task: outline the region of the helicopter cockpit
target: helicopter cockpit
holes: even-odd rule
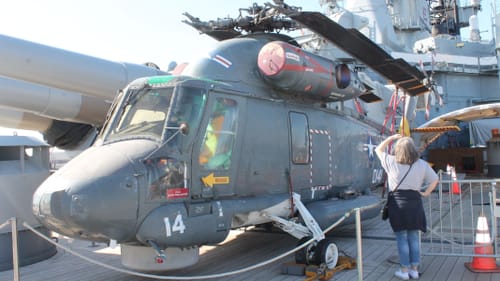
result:
[[[180,130],[183,135],[188,135],[190,129],[196,132],[201,116],[206,98],[206,89],[188,86],[170,86],[164,87],[144,86],[139,88],[130,88],[122,98],[121,105],[110,121],[110,126],[104,136],[104,142],[114,141],[133,138],[145,138],[160,142],[164,145],[179,145],[176,139]]]
[[[104,145],[119,142],[133,140],[149,140],[157,143],[157,148],[149,152],[142,160],[146,170],[146,178],[148,186],[147,200],[162,200],[183,197],[188,193],[185,180],[186,166],[191,150],[190,146],[200,124],[207,98],[206,82],[197,80],[186,81],[179,77],[165,76],[145,81],[140,79],[131,85],[118,100],[105,129],[102,137]]]

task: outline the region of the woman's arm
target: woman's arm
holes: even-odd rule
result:
[[[425,197],[430,195],[435,188],[439,182],[439,178],[438,180],[436,180],[430,184],[429,185],[425,191],[426,192],[420,192],[421,195]]]
[[[383,141],[376,147],[375,151],[378,157],[380,158],[385,149],[389,144],[391,142],[402,137],[403,136],[399,134],[395,134],[388,137]]]

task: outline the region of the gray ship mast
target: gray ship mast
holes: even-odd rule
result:
[[[321,0],[320,3],[330,18],[348,29],[352,28],[358,30],[394,57],[403,59],[420,68],[426,73],[431,91],[427,94],[406,100],[404,113],[413,128],[444,113],[476,104],[492,102],[498,99],[498,62],[493,41],[481,41],[477,15],[481,8],[480,0],[473,0],[462,6],[454,0],[367,0],[347,1]],[[394,88],[388,85],[387,81],[334,46],[321,40],[310,40],[304,44],[305,48],[309,48],[326,57],[334,57],[352,63],[353,67],[360,71],[360,76],[366,84],[370,85],[383,100],[389,101]],[[367,116],[379,120],[385,115],[387,104],[363,104]],[[470,27],[470,35],[465,39],[459,30],[465,27]]]

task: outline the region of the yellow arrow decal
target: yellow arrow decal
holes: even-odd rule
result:
[[[208,187],[212,188],[214,184],[228,184],[229,182],[229,177],[226,176],[222,177],[216,177],[215,178],[214,173],[211,173],[205,177],[201,177],[202,181],[206,187]]]

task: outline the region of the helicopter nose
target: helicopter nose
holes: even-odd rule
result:
[[[33,213],[45,226],[61,234],[72,237],[97,241],[106,241],[110,239],[121,241],[129,239],[135,235],[135,230],[138,199],[136,171],[129,155],[119,152],[128,150],[115,149],[108,147],[99,147],[86,150],[48,178],[37,190],[33,197]]]

